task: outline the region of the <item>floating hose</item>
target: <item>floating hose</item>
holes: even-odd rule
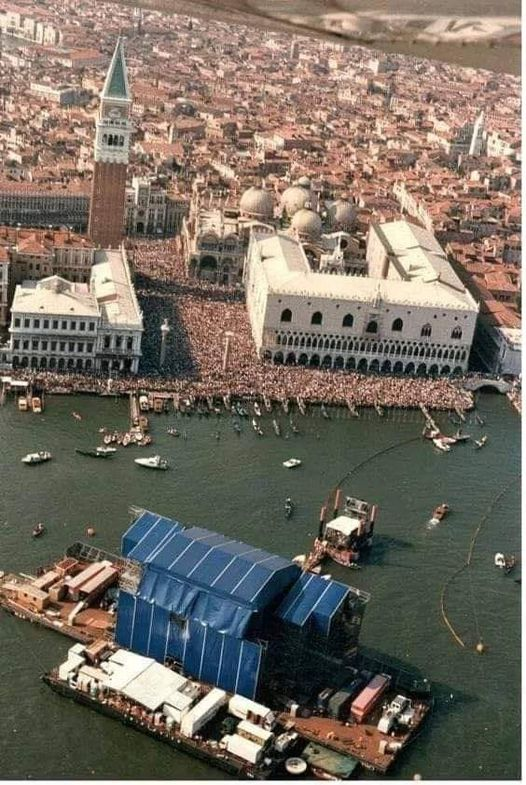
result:
[[[477,526],[471,539],[466,560],[447,580],[442,589],[440,599],[440,609],[442,618],[444,622],[456,643],[461,647],[466,648],[466,643],[456,631],[449,619],[446,607],[446,595],[448,587],[458,575],[471,566],[472,559],[477,539],[483,525],[486,521],[501,498],[507,493],[509,489],[520,477],[514,476],[508,483],[496,496],[488,507],[478,526]],[[473,592],[471,589],[472,607],[473,613],[477,629],[478,643],[476,649],[480,652],[484,652],[484,645],[482,643],[474,599]]]

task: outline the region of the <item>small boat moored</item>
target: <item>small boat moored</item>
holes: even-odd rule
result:
[[[434,445],[440,450],[445,452],[449,452],[451,449],[450,445],[446,443],[440,438],[433,438],[432,440]]]
[[[179,431],[174,427],[171,427],[167,429],[167,434],[174,437],[179,437],[180,435]]]
[[[285,511],[285,516],[287,519],[291,518],[294,511],[294,504],[289,496],[285,501],[284,509]]]
[[[301,460],[296,458],[291,458],[283,462],[283,466],[286,468],[293,468],[297,467],[301,465]]]
[[[41,451],[34,453],[30,453],[23,457],[20,461],[28,465],[34,465],[43,463],[51,460],[52,456],[50,452],[46,451]]]
[[[167,470],[169,467],[168,461],[157,455],[146,458],[138,458],[133,461],[138,465],[147,468],[158,470]]]
[[[105,452],[107,451],[102,451],[98,448],[94,449],[84,449],[76,448],[75,451],[78,454],[85,456],[97,458],[108,458],[113,455],[113,451]]]

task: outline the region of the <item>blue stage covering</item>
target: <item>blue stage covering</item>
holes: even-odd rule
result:
[[[186,673],[230,691],[252,698],[256,696],[263,651],[262,646],[250,639],[255,621],[265,614],[268,620],[273,614],[282,620],[302,627],[311,623],[316,631],[328,636],[332,617],[350,591],[347,586],[301,572],[298,566],[286,559],[199,527],[185,528],[177,522],[144,510],[122,537],[122,555],[141,564],[142,574],[136,594],[120,590],[115,640],[121,645],[162,662],[169,656],[181,662]]]
[[[277,610],[276,615],[287,622],[302,627],[311,622],[316,631],[328,636],[330,631],[330,625],[332,618],[350,592],[349,587],[337,582],[324,579],[316,575],[304,572],[283,600]]]

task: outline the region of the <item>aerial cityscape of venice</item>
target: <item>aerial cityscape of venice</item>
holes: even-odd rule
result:
[[[425,0],[400,2],[397,16],[375,4],[291,0],[198,2],[147,0],[90,3],[80,0],[0,0],[0,526],[1,780],[520,780],[521,772],[521,82],[515,63],[520,27],[518,3],[483,4],[479,21],[445,6],[440,18]]]

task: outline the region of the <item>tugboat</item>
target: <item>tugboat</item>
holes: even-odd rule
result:
[[[138,465],[147,468],[158,470],[166,470],[170,467],[167,461],[158,455],[145,458],[138,458],[133,461]]]
[[[294,509],[294,504],[289,496],[285,501],[284,510],[285,508],[285,516],[288,520],[292,517]]]
[[[432,518],[431,518],[430,522],[436,524],[440,522],[450,511],[450,507],[447,503],[443,503],[434,509]]]
[[[341,490],[339,489],[330,494],[320,513],[319,528],[318,535],[314,541],[311,552],[307,558],[305,569],[311,570],[322,562],[327,557],[342,566],[356,568],[362,549],[372,546],[375,521],[377,513],[377,506],[354,497],[346,497],[343,512],[340,513]]]
[[[20,460],[27,465],[35,465],[43,463],[51,460],[52,456],[50,452],[46,451],[40,451],[36,453],[32,453],[28,454]]]
[[[36,538],[44,534],[46,530],[45,529],[44,525],[42,523],[38,523],[33,529],[32,532],[32,538]]]
[[[483,447],[486,444],[487,440],[487,436],[485,435],[479,440],[475,440],[474,449],[479,449]]]

